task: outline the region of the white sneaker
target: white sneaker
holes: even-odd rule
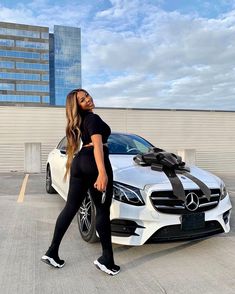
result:
[[[116,265],[112,266],[112,268],[109,268],[105,265],[101,263],[97,260],[95,260],[94,263],[97,268],[102,271],[108,274],[113,276],[118,274],[120,271],[120,267]]]
[[[54,259],[46,255],[45,255],[41,257],[41,260],[46,263],[56,268],[61,268],[63,267],[65,263],[64,260],[55,261]]]

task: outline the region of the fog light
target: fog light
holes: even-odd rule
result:
[[[223,214],[223,219],[226,225],[228,222],[229,218],[230,210],[229,210],[224,213]]]

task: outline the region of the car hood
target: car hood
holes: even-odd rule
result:
[[[110,155],[110,161],[111,161],[114,173],[114,180],[120,182],[137,187],[140,189],[144,189],[146,185],[162,185],[171,187],[170,181],[164,172],[152,170],[150,166],[146,166],[144,167],[136,164],[133,159],[134,155]],[[190,166],[190,174],[197,178],[206,184],[209,188],[220,188],[221,181],[218,177],[202,169],[195,166]],[[188,178],[182,174],[177,177],[179,177],[184,187],[187,188],[191,187],[194,188],[198,186]]]

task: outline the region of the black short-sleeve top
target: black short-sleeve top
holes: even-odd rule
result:
[[[111,130],[109,126],[96,114],[92,112],[87,111],[82,114],[82,122],[80,126],[81,134],[81,138],[84,146],[92,142],[91,140],[91,136],[95,134],[100,134],[102,137],[102,141],[103,143],[107,143],[108,138],[111,134]]]

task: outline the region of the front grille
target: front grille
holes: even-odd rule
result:
[[[172,214],[182,214],[193,213],[187,209],[185,205],[185,202],[179,199],[175,196],[174,197],[173,192],[172,190],[170,191],[153,191],[150,197],[152,204],[156,210],[160,212]],[[211,196],[209,201],[200,189],[195,189],[197,190],[185,190],[185,194],[187,197],[188,193],[193,192],[198,196],[199,200],[199,206],[196,211],[192,211],[194,212],[203,212],[214,208],[218,205],[220,198],[220,189],[211,189]]]

